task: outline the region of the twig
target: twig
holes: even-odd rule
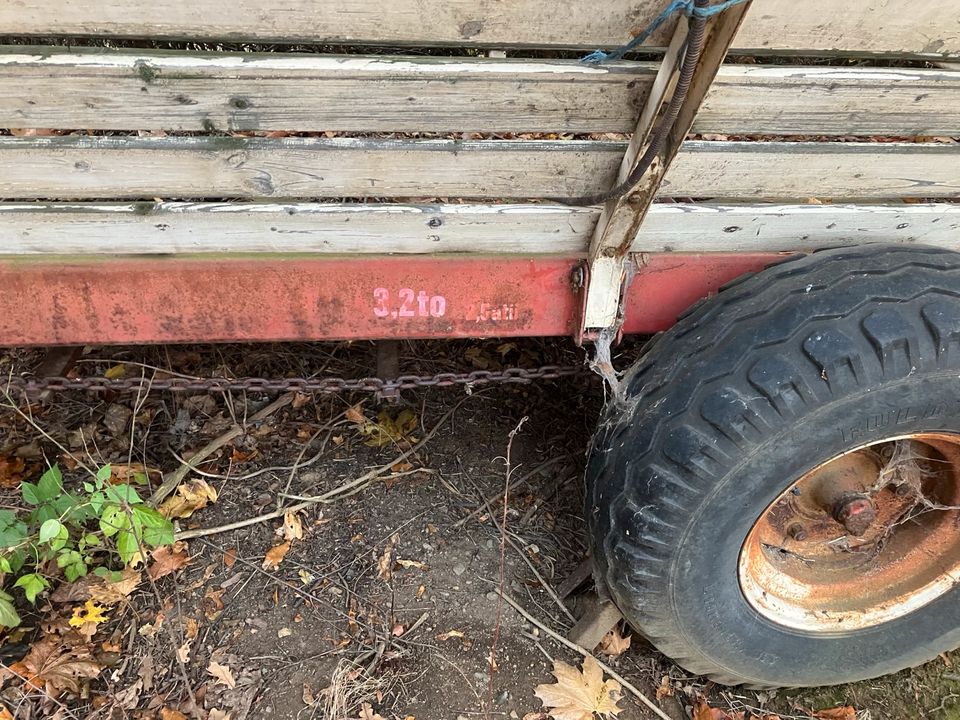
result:
[[[664,720],[673,720],[656,705],[650,700],[638,689],[615,671],[608,665],[598,659],[588,650],[564,637],[541,622],[534,617],[503,591],[498,589],[498,595],[529,622],[553,639],[584,657],[592,657],[598,665],[660,718]]]
[[[346,411],[332,419],[322,427],[315,432],[309,440],[305,443],[293,465],[289,467],[289,473],[283,493],[288,493],[298,470],[311,464],[319,460],[322,456],[326,448],[327,442],[332,435],[335,427],[339,424],[339,419],[344,415]],[[310,446],[325,430],[329,430],[326,438],[322,441],[319,449],[311,459],[306,462],[302,462],[307,450]],[[277,498],[276,509],[278,510],[282,509],[283,497],[281,493]]]
[[[165,474],[161,484],[149,499],[149,504],[156,506],[175,490],[180,483],[200,462],[235,438],[243,434],[247,428],[238,424],[228,430],[202,448],[191,457],[189,461],[170,473]],[[260,422],[293,401],[295,393],[287,393],[260,410],[248,419],[249,424]]]
[[[511,464],[511,454],[513,441],[529,417],[524,416],[510,433],[504,459],[505,464],[503,498],[503,508],[500,528],[501,534],[498,575],[498,586],[499,596],[496,611],[495,625],[489,653],[489,659],[490,673],[488,681],[486,711],[488,716],[493,704],[493,674],[496,670],[496,652],[502,627],[502,613],[503,597],[502,592],[505,585],[505,561],[507,537],[506,535],[509,504],[509,497],[513,468]]]
[[[471,396],[466,396],[444,414],[434,426],[416,445],[398,455],[395,459],[329,491],[320,495],[304,498],[302,502],[269,513],[213,528],[189,530],[177,534],[177,539],[183,540],[215,534],[241,528],[280,517],[289,512],[298,512],[317,504],[327,503],[354,495],[359,492],[374,480],[397,464],[419,450],[432,439],[449,417],[470,397],[474,397],[479,393],[475,393]],[[396,474],[396,476],[418,472],[418,469]]]
[[[550,459],[542,463],[524,475],[512,484],[515,489],[527,484],[527,480],[543,470],[566,458],[566,456],[559,456]],[[462,526],[474,517],[480,515],[483,511],[485,506],[493,503],[502,497],[499,492],[487,498],[483,498],[485,502],[472,511],[466,516],[455,523],[453,527],[458,528]]]

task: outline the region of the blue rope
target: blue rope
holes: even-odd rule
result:
[[[672,0],[670,4],[638,35],[626,44],[608,53],[601,50],[597,50],[581,59],[581,62],[596,64],[608,61],[622,59],[625,55],[644,43],[650,36],[674,14],[682,11],[685,15],[707,18],[717,15],[731,7],[742,3],[747,0],[724,0],[716,4],[703,7],[697,7],[694,0]]]

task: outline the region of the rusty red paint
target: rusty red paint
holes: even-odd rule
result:
[[[571,276],[581,256],[491,257],[448,257],[370,256],[329,258],[298,256],[242,257],[168,257],[161,258],[19,259],[0,261],[0,345],[414,338],[572,335],[578,323],[580,301]],[[648,255],[627,296],[626,332],[654,332],[671,326],[678,312],[732,278],[770,263],[776,254],[739,254]]]

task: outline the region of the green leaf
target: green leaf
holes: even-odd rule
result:
[[[89,546],[98,546],[101,542],[100,538],[95,534],[89,533],[84,535],[82,539],[85,544]]]
[[[84,491],[88,493],[88,494],[94,492],[95,488],[93,484],[88,482],[83,482],[82,486],[83,486]]]
[[[131,532],[125,530],[119,533],[117,540],[117,546],[121,559],[124,564],[128,564],[132,558],[136,556],[140,549],[135,535]]]
[[[54,518],[46,520],[41,526],[39,532],[39,540],[41,543],[48,542],[58,537],[62,531],[66,532],[66,529],[59,520]]]
[[[26,554],[23,550],[18,548],[12,551],[8,557],[12,573],[18,572],[24,565],[26,558]]]
[[[102,492],[96,492],[90,496],[90,507],[95,516],[99,516],[105,503],[105,498]]]
[[[12,573],[12,568],[9,559],[5,557],[0,556],[0,572],[7,574]]]
[[[58,496],[62,491],[63,487],[62,482],[62,475],[57,465],[54,465],[41,477],[37,485],[38,491],[38,495],[41,500],[52,500]]]
[[[43,503],[36,508],[31,515],[31,517],[34,521],[42,524],[48,520],[53,519],[58,519],[60,514],[53,505],[47,503]]]
[[[108,464],[100,468],[96,474],[96,478],[100,484],[107,482],[110,478],[112,473],[111,465]]]
[[[38,505],[41,501],[37,485],[25,481],[21,483],[21,493],[25,502],[31,505]]]
[[[142,539],[145,544],[154,547],[174,543],[174,531],[172,522],[154,509],[145,505],[138,505],[130,508],[135,521],[143,527]]]
[[[128,485],[117,485],[105,488],[106,497],[111,501],[120,504],[126,503],[129,504],[135,504],[142,503],[141,499],[134,488]]]
[[[17,522],[0,531],[0,548],[7,548],[19,545],[27,537],[27,526],[21,522]]]
[[[87,567],[84,561],[81,560],[65,568],[65,574],[66,578],[70,583],[87,574]]]
[[[8,628],[12,628],[18,626],[21,620],[14,607],[11,596],[0,591],[0,624]]]
[[[99,522],[100,529],[106,537],[111,537],[129,526],[129,520],[123,508],[117,505],[106,505],[104,509]]]
[[[37,595],[47,587],[48,583],[44,577],[37,573],[31,573],[20,577],[13,586],[23,588],[26,598],[29,602],[34,603]]]
[[[106,578],[112,572],[107,568],[102,566],[98,566],[93,570],[93,574],[98,577],[102,578]]]
[[[16,523],[17,519],[17,515],[15,511],[3,509],[5,510],[0,510],[0,529],[4,529]]]
[[[135,473],[133,477],[134,482],[139,485],[144,485],[148,484],[149,480],[147,475],[143,473]]]
[[[79,552],[72,550],[65,550],[58,555],[57,562],[58,567],[63,568],[67,566],[78,562],[82,562],[83,559]]]

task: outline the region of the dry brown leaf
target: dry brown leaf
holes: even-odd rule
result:
[[[58,135],[57,130],[46,128],[10,128],[9,131],[12,136],[17,137],[45,137]]]
[[[448,640],[452,638],[461,638],[465,637],[464,632],[457,630],[451,630],[441,634],[436,635],[436,640],[442,642]]]
[[[313,706],[316,702],[316,697],[311,686],[306,683],[303,684],[302,699],[305,705],[309,706]]]
[[[622,710],[616,705],[620,697],[621,686],[614,680],[604,681],[602,668],[592,656],[586,656],[582,665],[582,672],[561,661],[555,661],[553,672],[558,681],[553,684],[542,684],[536,687],[535,694],[543,703],[551,716],[556,720],[593,720],[594,713],[616,715]]]
[[[133,463],[129,464],[111,464],[111,474],[109,479],[109,483],[115,485],[136,483],[139,477],[140,481],[148,479],[159,480],[162,476],[162,471],[156,468],[147,467],[141,463]]]
[[[179,711],[171,708],[163,707],[160,711],[160,720],[188,720],[186,715]]]
[[[205,593],[201,601],[201,605],[203,609],[204,615],[208,620],[214,620],[223,612],[224,605],[222,598],[226,591],[224,588],[216,589],[208,588]]]
[[[178,571],[187,565],[190,559],[186,542],[179,541],[171,546],[161,546],[152,552],[153,562],[146,571],[152,579],[156,580]]]
[[[303,538],[304,534],[302,523],[298,515],[292,512],[287,512],[284,516],[283,524],[277,529],[276,534],[288,542],[292,542]]]
[[[230,668],[212,660],[207,667],[207,672],[216,678],[218,683],[224,684],[230,689],[236,688],[236,681]]]
[[[82,646],[69,648],[64,646],[57,637],[47,636],[34,643],[27,655],[20,661],[11,665],[11,670],[24,677],[27,684],[56,696],[65,689],[77,695],[80,690],[80,678],[94,679],[98,676],[103,667],[93,659],[88,648]]]
[[[215,502],[218,496],[216,490],[203,479],[197,478],[188,480],[178,486],[176,494],[166,499],[158,508],[159,512],[169,519],[190,517],[195,511],[205,507],[210,503]]]
[[[729,713],[721,709],[711,707],[701,698],[694,707],[692,716],[693,720],[744,720],[744,712],[739,712]]]
[[[103,605],[114,605],[124,600],[135,591],[141,581],[141,573],[131,568],[125,568],[122,572],[121,577],[118,581],[112,582],[106,578],[102,578],[97,582],[92,584],[89,589],[90,599]]]
[[[262,566],[265,570],[276,570],[284,559],[290,548],[290,542],[285,542],[281,544],[273,547],[266,553]]]
[[[181,663],[185,663],[189,662],[190,658],[190,647],[193,641],[189,640],[179,647],[176,652],[176,656]]]
[[[223,557],[223,562],[224,566],[228,568],[232,568],[236,562],[238,556],[236,551],[233,547],[224,552]]]
[[[373,711],[372,706],[368,703],[363,703],[360,712],[358,720],[387,720],[383,716]]]
[[[660,684],[656,690],[656,699],[661,702],[664,698],[673,696],[674,692],[670,683],[670,679],[668,675],[663,675]]]
[[[629,648],[631,644],[631,637],[629,634],[625,636],[621,636],[618,628],[614,627],[603,637],[599,646],[599,650],[602,654],[610,656],[619,656]]]
[[[350,422],[354,424],[361,425],[367,423],[368,421],[362,411],[362,403],[357,403],[356,405],[352,406],[345,411],[345,418]]]
[[[404,559],[397,559],[396,564],[405,569],[410,569],[412,568],[420,570],[427,570],[428,566],[424,563],[419,561]]]
[[[812,712],[812,716],[821,720],[856,720],[856,710],[851,706],[841,706],[833,708]]]
[[[207,720],[231,720],[232,714],[218,709],[211,709],[208,715]]]
[[[25,478],[26,463],[23,458],[11,456],[0,458],[0,487],[9,488],[17,488]]]
[[[386,544],[384,550],[377,563],[377,570],[378,576],[386,582],[389,582],[392,576],[393,562],[393,553],[396,546],[399,542],[400,538],[398,534],[394,533]]]
[[[0,707],[0,720],[14,720],[13,716],[10,712],[6,707]]]

